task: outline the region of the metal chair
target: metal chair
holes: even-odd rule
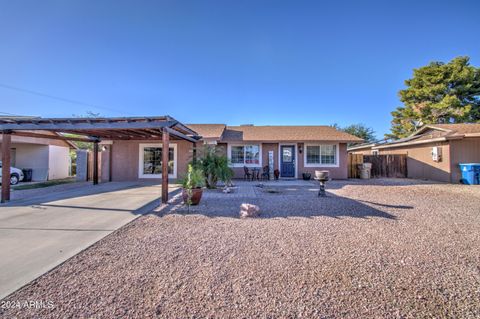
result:
[[[252,172],[251,174],[249,170],[245,165],[244,167],[244,179],[246,180],[250,180],[251,176],[252,178]]]
[[[269,180],[270,176],[269,171],[269,166],[267,165],[263,167],[263,171],[261,176],[262,178],[262,180]]]

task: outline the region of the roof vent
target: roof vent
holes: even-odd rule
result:
[[[242,124],[239,126],[254,126],[254,124]]]

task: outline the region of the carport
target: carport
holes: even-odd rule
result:
[[[10,200],[11,135],[31,137],[45,137],[71,141],[93,142],[93,184],[97,185],[99,180],[98,171],[98,159],[99,143],[104,140],[162,140],[162,148],[168,151],[170,140],[185,140],[194,144],[194,149],[199,138],[195,132],[170,116],[162,116],[158,117],[126,117],[104,118],[37,118],[13,117],[0,119],[0,130],[2,134],[2,181],[1,202],[3,203]],[[162,203],[168,203],[168,165],[162,165]],[[168,152],[162,152],[162,163],[168,163]],[[57,133],[54,137],[45,135],[45,131]]]

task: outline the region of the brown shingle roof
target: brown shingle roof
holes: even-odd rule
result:
[[[442,129],[451,131],[452,132],[448,135],[453,134],[465,134],[480,133],[480,124],[474,123],[461,123],[457,124],[435,124],[427,125],[427,127]]]
[[[226,126],[225,124],[187,124],[188,127],[196,132],[201,136],[204,138],[211,138],[220,139],[223,133]]]
[[[363,140],[359,138],[338,130],[330,126],[227,126],[222,139],[224,141],[299,141],[326,141],[349,142],[360,142]]]
[[[374,146],[373,149],[395,147],[411,145],[415,144],[428,143],[441,140],[446,141],[446,140],[457,139],[467,137],[480,136],[480,123],[460,123],[458,124],[431,124],[425,125],[408,137],[393,141],[382,145]]]

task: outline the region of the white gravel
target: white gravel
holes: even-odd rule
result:
[[[245,318],[362,318],[371,317],[394,318],[480,318],[480,187],[428,183],[405,180],[379,180],[367,182],[354,181],[331,181],[327,186],[328,198],[317,198],[314,185],[252,187],[253,183],[240,183],[234,194],[224,194],[219,191],[206,191],[200,206],[193,208],[189,214],[183,206],[140,218],[8,297],[2,302],[52,301],[55,309],[39,308],[1,309],[0,314],[6,317],[32,317],[53,318],[76,317]],[[261,218],[243,220],[238,218],[238,208],[244,202],[260,205]]]

